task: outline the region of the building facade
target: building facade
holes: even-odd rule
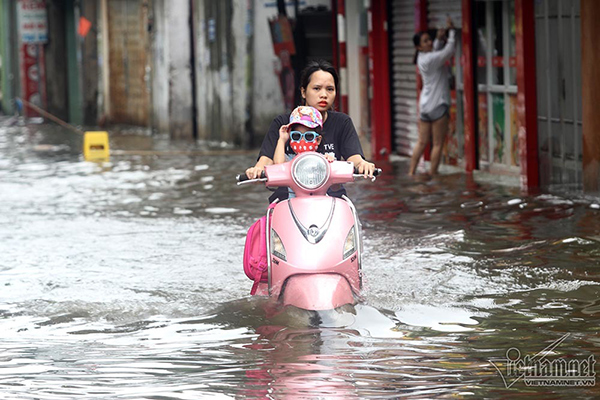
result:
[[[374,159],[383,159],[394,153],[409,156],[417,138],[419,78],[413,59],[415,50],[411,40],[415,32],[443,27],[449,15],[457,28],[457,47],[454,59],[448,63],[452,96],[451,126],[444,152],[444,163],[459,166],[466,171],[483,170],[495,174],[520,176],[524,188],[551,187],[597,190],[600,174],[599,113],[595,112],[595,67],[600,47],[584,34],[600,11],[596,0],[89,0],[0,0],[0,106],[5,114],[15,112],[15,96],[30,100],[61,118],[76,124],[131,124],[169,133],[173,138],[225,142],[248,147],[259,145],[274,116],[294,107],[300,101],[297,89],[300,69],[309,59],[322,58],[330,61],[339,69],[340,81],[336,108],[351,115],[367,154]]]
[[[594,72],[583,56],[597,54],[599,49],[592,41],[585,41],[583,15],[596,15],[597,2],[586,0],[371,0],[372,23],[372,32],[379,43],[388,42],[388,51],[382,50],[372,61],[374,70],[372,87],[381,89],[370,105],[381,121],[392,121],[390,126],[383,122],[373,133],[373,154],[385,154],[389,145],[396,153],[408,155],[417,139],[418,125],[418,89],[419,77],[412,62],[414,47],[411,39],[414,32],[443,27],[447,16],[452,18],[457,29],[458,44],[454,59],[450,62],[452,98],[450,131],[444,151],[444,162],[460,166],[467,171],[484,170],[496,174],[519,175],[523,186],[597,191],[598,186],[596,130],[586,129],[585,107],[593,107],[593,100],[586,103],[585,88],[595,88]],[[588,120],[596,119],[596,114],[590,113]],[[581,73],[588,68],[590,74]]]

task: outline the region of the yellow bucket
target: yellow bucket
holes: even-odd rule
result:
[[[95,161],[108,160],[110,156],[108,133],[104,131],[87,131],[84,135],[84,150],[83,148],[84,159],[87,161]]]

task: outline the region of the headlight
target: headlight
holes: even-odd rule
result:
[[[356,250],[356,244],[355,227],[353,226],[350,230],[348,234],[344,243],[343,255],[343,259],[345,259],[355,252]]]
[[[271,230],[271,239],[272,247],[271,245],[272,253],[272,254],[276,256],[284,261],[286,261],[286,252],[281,239],[275,230]]]
[[[310,190],[315,189],[324,184],[328,176],[328,170],[327,161],[318,155],[307,155],[296,162],[292,172],[292,176],[296,183],[302,188]]]

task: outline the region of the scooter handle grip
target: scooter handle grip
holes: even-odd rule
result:
[[[246,174],[244,171],[243,173],[239,174],[236,176],[236,180],[241,183],[246,181],[251,180]],[[262,171],[260,176],[261,177],[256,179],[265,179],[266,177],[265,173],[266,172]]]
[[[376,167],[373,173],[373,176],[376,177],[380,175],[381,175],[382,171],[381,169],[377,168]],[[362,175],[355,166],[354,171],[354,175]]]

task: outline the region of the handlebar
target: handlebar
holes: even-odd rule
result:
[[[247,176],[245,172],[242,173],[237,175],[236,178],[238,185],[242,184],[247,183],[262,181],[266,181],[266,176],[264,171],[262,171],[261,174],[260,178],[251,179]]]
[[[382,171],[382,170],[378,168],[374,168],[376,169],[373,172],[373,176],[370,180],[374,182],[379,175],[381,175]],[[357,178],[364,177],[364,174],[359,173],[357,168],[354,168],[354,176],[355,180]]]
[[[244,172],[236,176],[237,184],[239,185],[249,183],[259,182],[263,182],[267,181],[267,179],[264,171],[262,171],[260,177],[260,178],[251,179],[247,177],[246,173]],[[376,168],[373,173],[373,181],[382,174],[382,169]],[[354,177],[357,178],[365,175],[359,173],[357,168],[354,168]]]
[[[382,174],[382,170],[378,168],[375,168],[375,169],[372,176],[377,177]],[[364,174],[359,173],[358,169],[355,166],[354,171],[354,175],[364,176],[362,175]]]

